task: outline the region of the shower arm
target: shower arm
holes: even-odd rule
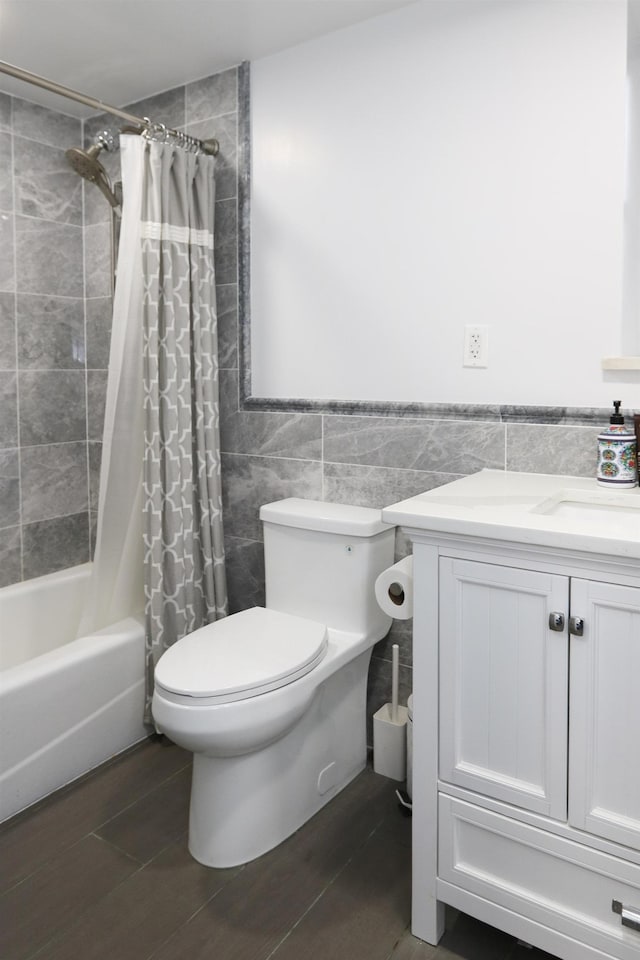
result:
[[[190,137],[178,131],[166,128],[161,124],[152,123],[146,118],[140,118],[118,108],[113,107],[95,98],[83,94],[30,72],[0,60],[0,72],[44,89],[48,91],[121,118],[139,128],[141,133],[147,130],[165,131],[167,135],[195,143],[204,153],[215,156],[219,151],[219,144],[217,140],[212,138],[203,141]]]

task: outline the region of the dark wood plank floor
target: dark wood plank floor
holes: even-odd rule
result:
[[[510,937],[453,910],[448,913],[447,932],[437,949],[410,936],[410,820],[401,815],[392,783],[368,769],[305,826],[278,848],[244,867],[222,870],[204,868],[188,855],[186,842],[191,756],[166,741],[150,740],[0,826],[0,958],[6,960],[286,960],[544,960],[549,955],[523,948]]]

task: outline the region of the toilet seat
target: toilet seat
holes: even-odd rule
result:
[[[309,673],[325,656],[328,642],[326,625],[311,620],[259,607],[255,607],[200,628],[177,642],[162,655],[155,669],[155,685],[165,698],[188,705],[196,700],[204,704],[228,703],[251,698],[282,687]]]

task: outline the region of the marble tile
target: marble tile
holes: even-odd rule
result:
[[[233,68],[203,79],[186,84],[186,122],[190,123],[234,112],[237,108],[237,68]]]
[[[102,442],[89,441],[88,446],[89,480],[89,507],[91,511],[97,511],[99,504],[99,497],[100,475],[102,451]]]
[[[504,470],[505,456],[505,427],[499,424],[370,417],[336,417],[325,417],[324,446],[324,459],[329,462],[355,463],[457,474],[469,474],[486,467]]]
[[[93,560],[94,558],[97,540],[98,512],[92,509],[89,513],[89,525],[90,547],[90,559]]]
[[[23,523],[27,523],[80,513],[88,510],[87,444],[82,442],[30,446],[22,448],[20,455],[21,470],[22,516]]]
[[[237,273],[238,260],[237,241],[237,215],[235,199],[216,201],[215,208],[215,224],[214,233],[216,284],[235,284],[238,278]]]
[[[110,222],[88,225],[84,231],[85,277],[85,289],[87,298],[110,298],[112,291],[111,234],[111,226]]]
[[[83,297],[83,271],[82,228],[73,225],[51,222],[28,217],[16,216],[16,274],[17,290],[22,293],[44,294],[73,297]]]
[[[238,380],[238,372],[234,369],[223,369],[219,370],[218,384],[219,388],[220,416],[221,423],[227,420],[232,420],[239,411]],[[232,423],[229,428],[231,429]]]
[[[89,527],[88,514],[84,512],[79,514],[31,523],[23,525],[23,557],[24,579],[29,579],[86,562],[89,558]]]
[[[238,293],[237,284],[228,284],[226,285],[218,285],[216,289],[218,325],[218,357],[220,369],[229,369],[238,368]]]
[[[82,299],[53,297],[41,295],[17,294],[18,365],[22,369],[73,369],[84,370],[85,359],[84,306]]]
[[[500,408],[501,421],[505,423],[520,423],[558,425],[591,426],[599,427],[603,422],[608,422],[608,411],[592,407],[555,407],[531,405],[505,405]]]
[[[504,423],[499,405],[416,403],[376,401],[314,400],[303,398],[254,398],[249,390],[245,390],[245,396],[253,409],[286,412],[321,413],[330,416],[361,416],[391,419],[401,422],[420,420],[424,421],[449,422],[454,421],[470,423]],[[240,321],[240,337],[245,347],[251,343],[247,320],[250,315],[250,304],[248,270],[250,257],[245,228],[246,199],[241,197],[238,202],[241,212],[241,227],[239,239],[240,261],[239,283]],[[248,355],[243,364],[242,375],[250,374],[250,363]],[[558,408],[548,408],[556,414]],[[537,414],[540,408],[535,408]]]
[[[0,370],[16,370],[16,332],[15,309],[15,295],[11,293],[0,293]]]
[[[18,453],[17,449],[1,448],[0,453],[0,528],[10,527],[20,523],[20,477]]]
[[[20,371],[19,376],[20,404],[20,440],[22,446],[86,440],[85,375],[79,371]]]
[[[396,562],[406,556],[412,554],[413,550],[413,546],[409,536],[400,528],[396,528],[396,535],[395,558]]]
[[[0,93],[0,130],[12,130],[12,102],[13,98],[9,95],[4,93]]]
[[[14,184],[16,212],[23,215],[78,225],[82,225],[82,179],[71,169],[62,149],[14,135]]]
[[[405,620],[394,620],[387,636],[377,643],[374,648],[373,656],[379,659],[392,661],[392,648],[394,644],[398,644],[399,650],[399,661],[402,665],[412,667],[413,629],[413,619]]]
[[[259,507],[263,504],[291,496],[320,500],[322,495],[321,463],[312,461],[296,460],[226,454],[222,458],[222,471],[225,536],[257,540],[262,540],[262,529],[258,515]]]
[[[0,291],[15,291],[14,243],[14,218],[12,214],[4,212],[0,212]]]
[[[508,424],[506,428],[507,432],[507,470],[514,471],[554,474],[589,477],[595,476],[597,461],[597,438],[600,428],[586,427],[513,424]]]
[[[380,508],[445,484],[459,478],[458,474],[436,473],[418,470],[396,469],[389,467],[375,467],[356,464],[329,463],[324,462],[324,499],[335,502]]]
[[[283,457],[313,460],[320,460],[322,453],[322,418],[308,415],[260,413],[248,413],[236,410],[237,385],[237,375],[235,371],[226,371],[222,378],[220,435],[222,452],[249,454],[273,457]]]
[[[111,207],[108,201],[100,190],[95,184],[88,181],[81,181],[82,185],[84,209],[84,225],[86,227],[98,224],[107,224],[111,222]]]
[[[13,126],[14,134],[29,138],[47,144],[62,148],[66,148],[80,142],[81,132],[81,121],[74,117],[47,108],[16,97],[13,103]]]
[[[13,197],[12,158],[12,137],[9,132],[2,131],[0,134],[0,210],[9,211],[14,210]]]
[[[14,371],[0,371],[0,447],[16,447],[18,443],[17,389],[17,379]]]
[[[230,613],[235,613],[256,606],[265,606],[265,579],[263,543],[259,541],[225,537],[227,585]]]
[[[140,118],[149,117],[152,122],[163,123],[166,127],[175,129],[184,127],[186,121],[185,86],[179,86],[169,90],[135,102],[123,107],[126,111]]]
[[[87,368],[92,369],[108,369],[112,320],[112,297],[99,297],[101,298],[88,299],[85,304],[86,310]]]
[[[215,171],[216,197],[217,201],[237,196],[237,164],[238,160],[237,143],[237,119],[235,113],[226,116],[187,124],[185,132],[190,135],[199,139],[204,140],[214,137],[218,140],[220,149],[216,158]]]
[[[87,402],[88,424],[88,440],[101,442],[103,437],[107,383],[107,371],[97,370],[88,370],[87,375]]]
[[[10,528],[0,529],[0,587],[9,585],[18,582],[22,579],[21,540],[21,529],[18,525]]]

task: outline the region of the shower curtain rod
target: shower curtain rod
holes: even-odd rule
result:
[[[148,118],[140,118],[118,108],[113,107],[95,98],[85,95],[52,81],[0,60],[0,72],[4,73],[53,93],[114,115],[142,128],[164,130],[169,136],[175,136],[179,139],[186,136],[178,131],[166,128],[163,124],[152,123]],[[203,141],[196,138],[186,137],[197,144],[207,154],[215,156],[219,151],[219,144],[217,140],[212,138]]]

